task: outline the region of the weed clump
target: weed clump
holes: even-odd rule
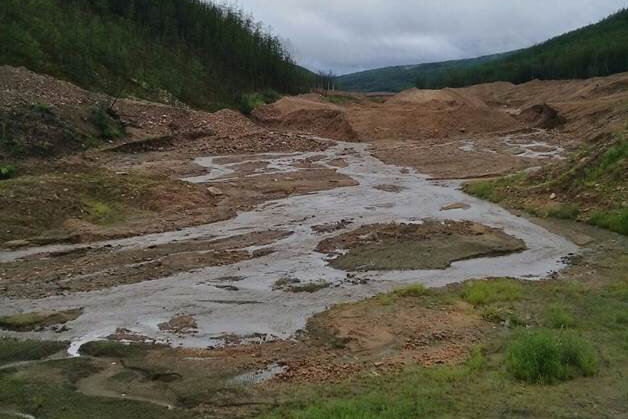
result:
[[[607,212],[600,211],[593,214],[590,219],[589,223],[621,234],[628,235],[628,207],[620,210]]]
[[[508,345],[507,360],[507,368],[516,379],[536,384],[550,384],[571,379],[580,376],[592,376],[597,372],[598,362],[595,352],[592,346],[573,333],[563,332],[559,333],[542,330],[521,333]]]
[[[556,329],[561,329],[572,328],[576,326],[576,322],[571,312],[568,311],[564,306],[556,304],[552,304],[546,311],[544,315],[544,325],[549,328]]]
[[[13,178],[16,174],[16,170],[15,166],[11,165],[0,165],[0,180],[4,180]]]
[[[503,278],[499,279],[474,281],[465,282],[462,292],[461,297],[467,302],[476,306],[481,305],[485,305],[497,302],[507,302],[516,301],[521,298],[523,286],[515,280]]]

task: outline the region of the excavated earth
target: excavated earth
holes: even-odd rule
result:
[[[54,162],[33,159],[23,163],[28,176],[38,176],[35,166],[51,168],[56,176],[72,175],[72,168],[101,171],[132,183],[136,176],[158,182],[162,193],[133,198],[160,203],[103,225],[70,211],[52,235],[45,227],[9,232],[0,252],[0,327],[21,314],[32,322],[26,331],[4,326],[1,336],[70,342],[66,355],[102,357],[102,371],[77,384],[84,394],[135,399],[167,406],[178,403],[173,394],[166,394],[139,376],[128,376],[121,391],[120,366],[98,352],[98,342],[147,342],[142,357],[126,363],[136,372],[150,368],[177,372],[163,376],[175,386],[214,388],[202,380],[211,378],[223,386],[260,383],[269,380],[305,383],[339,381],[367,371],[381,373],[398,371],[409,364],[459,363],[492,326],[463,305],[422,307],[402,299],[389,306],[369,297],[415,283],[434,288],[477,278],[508,277],[533,280],[555,275],[580,248],[569,239],[492,204],[467,196],[460,189],[461,179],[494,176],[522,169],[533,169],[563,158],[569,150],[607,133],[626,113],[626,74],[579,82],[533,82],[518,86],[504,83],[438,91],[409,90],[381,102],[365,96],[347,94],[341,106],[315,94],[287,98],[255,110],[252,120],[228,109],[213,114],[132,99],[118,100],[113,108],[126,128],[127,136],[85,151],[60,155]],[[113,100],[26,70],[4,67],[0,69],[1,107],[6,109],[25,104],[47,104],[61,115]],[[47,176],[37,178],[43,187],[27,201],[32,208],[50,205],[73,191],[71,182],[58,191]]]

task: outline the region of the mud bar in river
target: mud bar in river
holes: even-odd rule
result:
[[[421,283],[431,288],[475,278],[506,276],[530,280],[543,278],[563,267],[565,257],[579,250],[571,242],[497,206],[468,196],[459,190],[460,181],[430,181],[428,177],[407,169],[383,163],[370,154],[368,144],[338,142],[325,152],[269,154],[203,158],[196,162],[207,169],[207,175],[185,180],[197,183],[229,182],[244,162],[257,168],[245,175],[298,172],[303,164],[335,169],[355,180],[357,185],[291,197],[267,203],[226,221],[169,232],[98,243],[52,246],[0,253],[0,263],[7,263],[25,257],[46,257],[52,252],[111,247],[118,250],[143,249],[165,244],[207,239],[218,240],[245,234],[272,231],[287,232],[271,244],[272,253],[224,266],[204,267],[162,278],[90,292],[70,293],[38,299],[0,299],[0,316],[21,312],[54,311],[83,308],[83,314],[60,329],[4,334],[42,339],[71,341],[70,353],[76,355],[81,344],[89,341],[103,339],[123,328],[153,341],[188,347],[220,346],[235,336],[242,342],[291,338],[305,326],[307,319],[335,304],[360,300],[411,283]],[[314,251],[321,241],[367,225],[394,223],[420,224],[427,220],[469,221],[498,229],[524,242],[527,250],[506,255],[457,261],[447,268],[436,270],[368,271],[348,274],[329,265],[327,255]],[[182,315],[193,317],[195,329],[193,333],[173,333],[158,326]],[[295,293],[277,286],[278,281],[302,285],[323,284],[312,292]],[[322,225],[337,225],[340,231],[321,229]],[[242,250],[254,252],[263,246],[250,246]]]

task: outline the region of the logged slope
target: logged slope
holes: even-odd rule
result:
[[[593,77],[605,76],[628,71],[628,10],[622,10],[597,23],[571,32],[526,49],[467,60],[462,60],[407,66],[389,67],[341,76],[339,80],[339,87],[344,90],[357,91],[399,91],[412,87],[435,89],[447,87],[462,87],[477,84],[498,81],[507,81],[515,83],[522,83],[535,79],[547,80],[568,79],[583,79]]]
[[[272,88],[284,92],[296,92],[308,76],[304,70],[296,66],[278,39],[262,31],[258,25],[240,11],[197,0],[105,0],[93,1],[37,0],[4,0],[0,10],[0,64],[27,67],[35,72],[45,73],[70,81],[86,89],[103,91],[115,95],[122,93],[160,101],[178,99],[198,107],[211,108],[235,104],[243,92]]]
[[[480,63],[499,59],[510,53],[485,56],[478,58],[403,66],[396,66],[364,71],[340,76],[338,79],[338,86],[340,90],[355,91],[374,92],[381,91],[398,92],[415,86],[416,82],[419,77],[438,77],[439,74],[461,68],[465,68]]]

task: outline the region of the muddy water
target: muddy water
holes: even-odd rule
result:
[[[151,338],[189,347],[203,347],[222,344],[226,335],[235,335],[256,340],[288,338],[303,328],[308,317],[336,303],[359,300],[404,284],[420,282],[428,286],[439,286],[472,278],[503,276],[537,279],[562,268],[562,257],[578,250],[575,245],[522,218],[517,217],[494,205],[468,196],[460,191],[458,182],[430,182],[425,176],[383,163],[370,155],[365,144],[339,143],[324,153],[303,153],[292,155],[264,155],[256,159],[269,160],[269,169],[276,172],[295,171],[294,164],[306,158],[323,154],[325,158],[317,163],[324,165],[341,157],[349,166],[338,170],[359,182],[359,186],[342,188],[274,201],[227,221],[168,233],[157,234],[89,245],[96,246],[141,247],[202,237],[222,238],[244,233],[274,229],[294,231],[292,235],[273,244],[276,252],[265,257],[228,266],[199,269],[166,278],[94,292],[51,297],[40,300],[0,300],[0,315],[24,311],[55,310],[84,307],[84,315],[67,325],[69,330],[56,333],[47,331],[21,335],[73,341],[72,352],[76,352],[81,343],[105,337],[119,328],[126,328]],[[461,261],[442,271],[369,272],[357,274],[358,279],[369,279],[358,286],[346,281],[346,273],[329,267],[323,255],[312,251],[322,239],[339,233],[319,234],[311,230],[313,226],[335,223],[343,219],[354,222],[347,228],[354,228],[364,224],[395,222],[420,222],[426,218],[468,220],[503,229],[507,233],[524,240],[529,250],[508,256]],[[179,314],[195,315],[199,333],[187,336],[175,336],[159,330],[158,325]],[[326,281],[333,285],[314,293],[296,294],[272,289],[275,281],[287,278],[303,283]],[[201,183],[223,177],[228,179],[234,172],[229,164],[219,164],[214,157],[197,161],[208,170],[207,176],[188,180]],[[0,262],[47,251],[67,249],[73,246],[56,246],[0,253]],[[217,288],[222,277],[243,277],[237,284],[238,291]],[[441,211],[441,207],[453,203],[464,203],[469,209]],[[383,184],[398,186],[393,193],[377,187]]]

